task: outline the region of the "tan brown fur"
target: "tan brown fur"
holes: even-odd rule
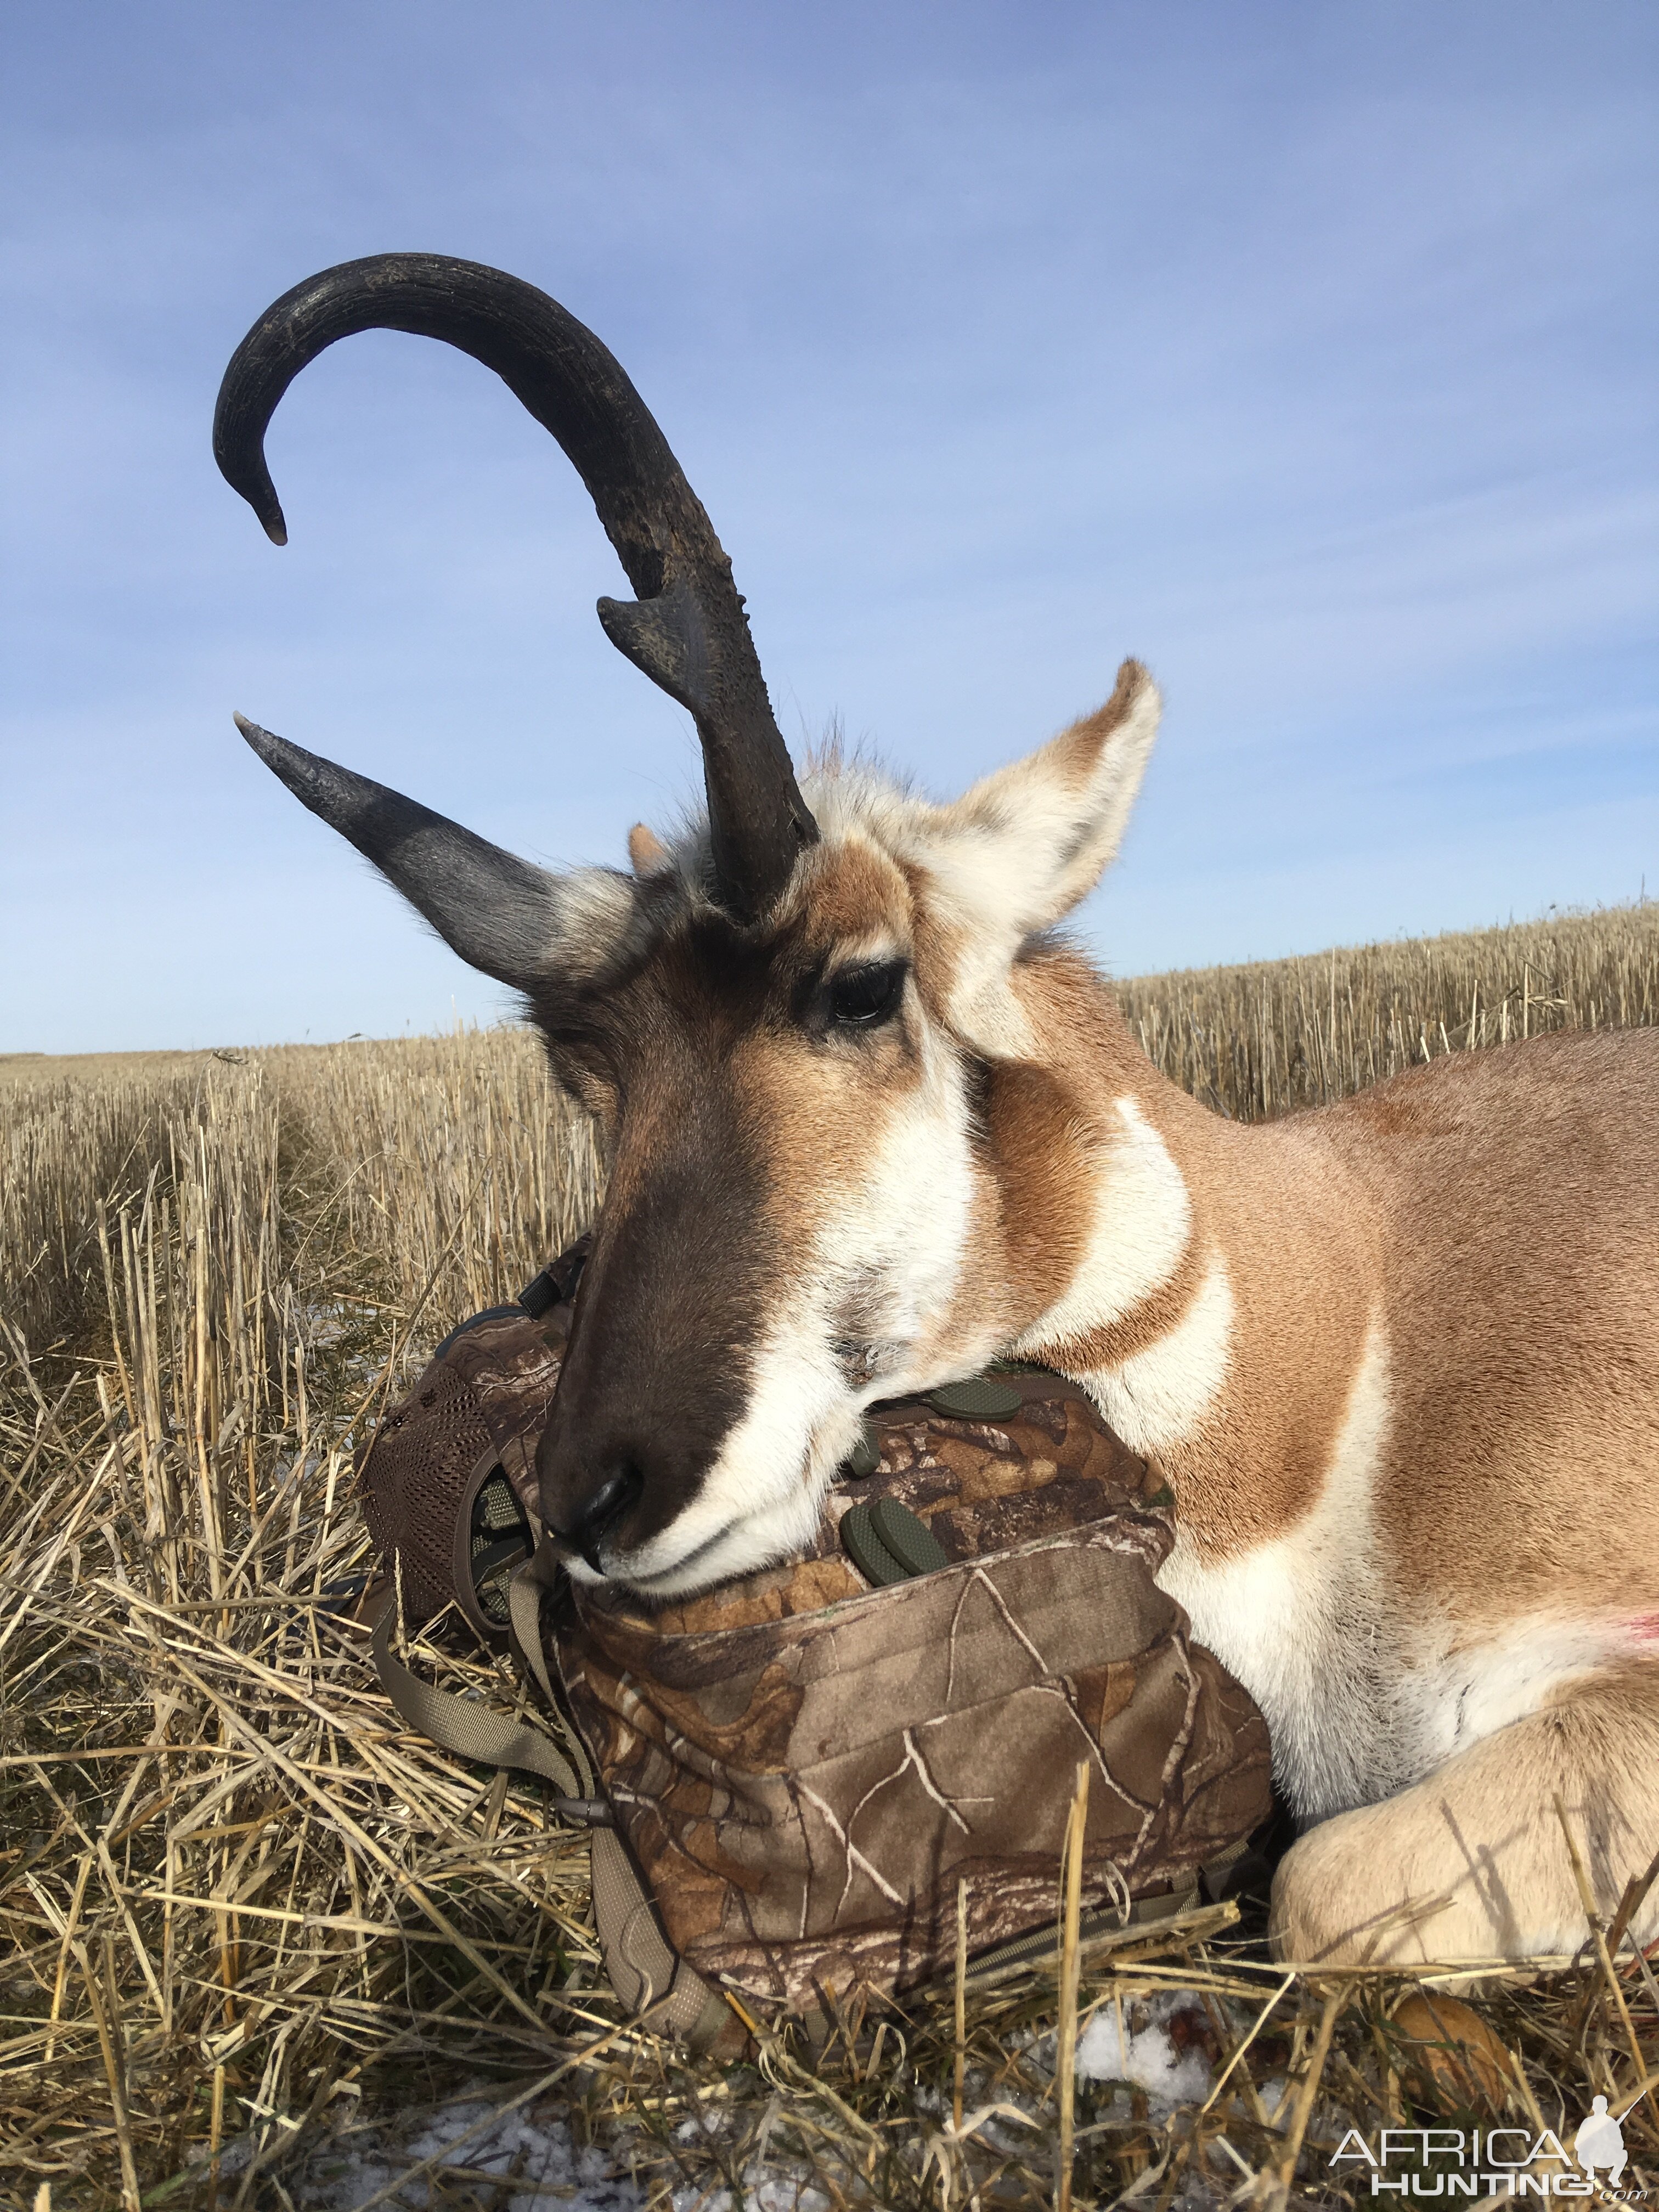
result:
[[[1169,1470],[1203,1544],[1220,1552],[1261,1541],[1291,1525],[1316,1493],[1372,1309],[1385,1317],[1420,1448],[1401,1450],[1389,1483],[1385,1524],[1401,1556],[1419,1548],[1431,1588],[1476,1618],[1502,1618],[1537,1597],[1584,1594],[1559,1582],[1575,1550],[1617,1553],[1615,1607],[1659,1591],[1659,1528],[1652,1516],[1653,1462],[1630,1458],[1632,1411],[1646,1449],[1656,1436],[1651,1378],[1659,1375],[1659,1304],[1628,1264],[1631,1215],[1659,1224],[1659,1157],[1613,1133],[1620,1120],[1639,1128],[1659,1042],[1644,1036],[1546,1038],[1498,1056],[1454,1060],[1276,1125],[1227,1124],[1157,1077],[1124,1028],[1110,995],[1073,955],[1032,963],[1023,994],[1044,1048],[1063,1062],[1073,1100],[1133,1095],[1169,1145],[1194,1204],[1194,1231],[1179,1275],[1115,1328],[1043,1347],[1067,1371],[1124,1358],[1178,1322],[1212,1249],[1225,1255],[1238,1310],[1238,1348],[1224,1398],[1206,1432],[1172,1455]],[[1535,1438],[1524,1527],[1516,1526],[1516,1468],[1490,1441],[1519,1405]],[[1448,1268],[1495,1304],[1462,1310],[1453,1352],[1444,1304]],[[1053,1213],[1076,1201],[1071,1158],[1054,1169]],[[1577,1157],[1559,1158],[1559,1124],[1571,1109]],[[1540,1368],[1540,1334],[1563,1355]],[[1588,1494],[1577,1477],[1589,1462],[1601,1472]],[[1605,1593],[1607,1573],[1597,1557],[1591,1583]]]
[[[1277,1892],[1276,1937],[1287,1956],[1326,1961],[1520,1955],[1579,1941],[1583,1918],[1550,1804],[1563,1791],[1598,1863],[1602,1910],[1659,1845],[1659,1662],[1619,1659],[1646,1634],[1659,1584],[1659,1304],[1637,1255],[1659,1249],[1659,1155],[1651,1141],[1659,1090],[1659,1037],[1559,1037],[1413,1073],[1354,1100],[1257,1128],[1226,1124],[1154,1076],[1126,1033],[1109,994],[1065,954],[1022,971],[1022,996],[1040,1042],[1103,1144],[1113,1100],[1132,1097],[1176,1161],[1193,1208],[1189,1241],[1176,1272],[1115,1325],[1039,1346],[1040,1356],[1084,1378],[1169,1334],[1218,1254],[1233,1291],[1235,1318],[1225,1382],[1200,1431],[1158,1455],[1197,1553],[1221,1563],[1293,1534],[1318,1504],[1363,1353],[1374,1329],[1387,1344],[1392,1416],[1374,1491],[1376,1558],[1401,1653],[1455,1670],[1462,1651],[1475,1671],[1533,1616],[1607,1634],[1607,1658],[1545,1692],[1545,1705],[1455,1754],[1419,1784],[1316,1828],[1286,1860]],[[1056,1216],[1077,1200],[1071,1149],[1037,1205]]]
[[[1502,1619],[1525,1604],[1595,1602],[1638,1612],[1659,1591],[1659,1299],[1647,1284],[1647,1257],[1659,1249],[1659,1147],[1654,1141],[1659,1035],[1644,1032],[1538,1039],[1508,1052],[1461,1060],[1363,1095],[1334,1127],[1340,1153],[1350,1159],[1382,1129],[1411,1166],[1386,1192],[1389,1314],[1399,1346],[1401,1431],[1430,1444],[1415,1463],[1402,1451],[1391,1463],[1384,1503],[1391,1528],[1443,1565],[1439,1573],[1470,1624]],[[1461,1285],[1455,1372],[1448,1372],[1447,1291]]]
[[[1153,1346],[1178,1327],[1188,1314],[1214,1257],[1212,1249],[1193,1241],[1174,1274],[1119,1321],[1098,1325],[1085,1332],[1047,1337],[1031,1350],[1043,1364],[1071,1375],[1121,1364]]]
[[[975,1274],[981,1297],[988,1282],[1006,1298],[1011,1334],[1021,1317],[1042,1311],[1056,1279],[1065,1279],[1081,1257],[1085,1230],[1080,1199],[1089,1177],[1085,1116],[1069,1090],[1050,1070],[1030,1062],[998,1062],[986,1069],[982,1121],[988,1218],[983,1222],[976,1248],[992,1260],[986,1275]]]
[[[910,950],[915,909],[905,875],[894,861],[872,844],[861,842],[815,846],[801,859],[784,906],[773,926],[781,932],[793,928],[814,951],[848,954],[884,934],[901,953]]]
[[[1659,1665],[1629,1666],[1559,1692],[1540,1711],[1492,1735],[1409,1790],[1313,1830],[1283,1862],[1274,1887],[1274,1935],[1281,1956],[1301,1965],[1362,1964],[1412,1966],[1448,1960],[1576,1955],[1589,1934],[1555,1802],[1559,1796],[1584,1862],[1595,1910],[1611,1921],[1630,1877],[1649,1863],[1659,1836]],[[1652,1940],[1654,1916],[1650,1906],[1632,1931],[1639,1942]]]
[[[1206,1550],[1223,1552],[1263,1541],[1293,1522],[1318,1487],[1343,1403],[1343,1384],[1358,1358],[1367,1319],[1359,1256],[1369,1239],[1364,1197],[1346,1178],[1332,1187],[1320,1160],[1306,1161],[1300,1132],[1246,1130],[1224,1121],[1159,1079],[1125,1028],[1110,994],[1077,954],[1060,952],[1033,960],[1020,971],[1021,994],[1043,1050],[1065,1065],[1073,1099],[1094,1101],[1094,1122],[1079,1103],[1076,1110],[1095,1146],[1111,1142],[1103,1113],[1117,1097],[1132,1096],[1166,1142],[1194,1202],[1194,1224],[1178,1271],[1121,1322],[1035,1347],[1035,1354],[1072,1375],[1119,1363],[1158,1340],[1179,1323],[1215,1255],[1225,1258],[1238,1310],[1238,1356],[1213,1422],[1164,1463],[1188,1525]],[[1048,1216],[1085,1212],[1073,1163],[1087,1148],[1073,1140],[1073,1151],[1049,1168]],[[1036,1290],[1045,1304],[1064,1275],[1057,1267]],[[1042,1310],[1039,1302],[1022,1316],[1029,1325]]]

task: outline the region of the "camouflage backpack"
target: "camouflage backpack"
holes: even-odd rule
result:
[[[453,1603],[480,1638],[512,1653],[539,1693],[559,1740],[425,1685],[391,1652],[395,1605],[382,1613],[374,1640],[383,1682],[406,1722],[464,1755],[542,1774],[561,1813],[592,1826],[595,1920],[608,1975],[626,2002],[697,2045],[733,2041],[741,2008],[817,2013],[861,1990],[903,1991],[948,1968],[955,1957],[959,1882],[973,1953],[1053,1929],[1061,1846],[1079,1754],[1095,1762],[1085,1847],[1085,1904],[1124,1923],[1189,1903],[1200,1873],[1236,1856],[1271,1808],[1267,1732],[1247,1692],[1188,1634],[1185,1615],[1152,1580],[1174,1539],[1171,1493],[1111,1432],[1082,1389],[1046,1370],[1010,1369],[877,1407],[804,1555],[688,1600],[650,1608],[619,1589],[574,1584],[556,1568],[538,1520],[534,1455],[556,1385],[585,1248],[577,1246],[534,1281],[517,1304],[476,1317],[448,1338],[359,1462],[370,1528],[394,1570],[404,1620],[418,1625]]]

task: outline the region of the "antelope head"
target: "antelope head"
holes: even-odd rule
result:
[[[522,993],[558,1079],[601,1124],[609,1177],[559,1395],[539,1455],[542,1513],[580,1577],[611,1577],[646,1595],[674,1595],[778,1558],[805,1541],[868,1403],[975,1372],[1054,1303],[1053,1183],[1039,1160],[1073,1140],[1037,991],[1045,933],[1091,888],[1117,847],[1158,723],[1156,690],[1132,661],[1102,709],[942,807],[830,758],[799,784],[776,726],[728,558],[652,416],[608,350],[550,297],[499,271],[436,256],[386,255],[339,265],[295,288],[263,315],[230,361],[215,416],[218,465],[280,545],[287,532],[262,451],[265,428],[289,381],[327,344],[373,326],[440,337],[495,368],[578,467],[637,598],[598,602],[611,641],[694,716],[703,757],[707,817],[666,843],[641,827],[629,839],[632,868],[545,872],[397,793],[237,718],[248,743],[298,798],[365,854],[465,961]]]

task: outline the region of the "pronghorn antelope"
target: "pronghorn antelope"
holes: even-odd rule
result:
[[[253,328],[228,368],[215,428],[219,465],[279,544],[286,534],[262,447],[287,383],[328,343],[371,326],[441,337],[496,370],[579,468],[638,599],[598,604],[611,641],[694,715],[705,763],[707,817],[665,842],[636,826],[628,872],[544,872],[401,796],[242,721],[247,742],[299,798],[371,860],[464,959],[523,993],[559,1078],[599,1117],[610,1178],[571,1358],[539,1463],[544,1513],[576,1573],[668,1595],[775,1559],[805,1539],[868,1403],[975,1371],[999,1352],[1036,1357],[1078,1379],[1175,1488],[1181,1535],[1162,1579],[1268,1717],[1281,1784],[1304,1828],[1275,1883],[1276,1940],[1291,1959],[1394,1961],[1571,1952],[1584,1937],[1583,1911],[1552,1801],[1560,1793],[1605,1912],[1659,1840],[1659,1032],[1557,1038],[1437,1062],[1344,1103],[1257,1127],[1221,1121],[1157,1074],[1129,1036],[1106,982],[1054,931],[1114,857],[1159,718],[1152,680],[1127,660],[1104,706],[945,806],[830,757],[797,779],[776,727],[728,560],[653,420],[606,349],[544,295],[496,271],[441,258],[398,254],[339,266],[294,289]],[[1637,1927],[1659,1935],[1659,1891]]]

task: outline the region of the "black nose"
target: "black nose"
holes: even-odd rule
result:
[[[605,1573],[600,1553],[603,1539],[635,1504],[643,1489],[643,1475],[637,1467],[628,1462],[610,1473],[584,1504],[579,1517],[570,1528],[557,1531],[562,1540],[574,1546],[597,1575]]]

